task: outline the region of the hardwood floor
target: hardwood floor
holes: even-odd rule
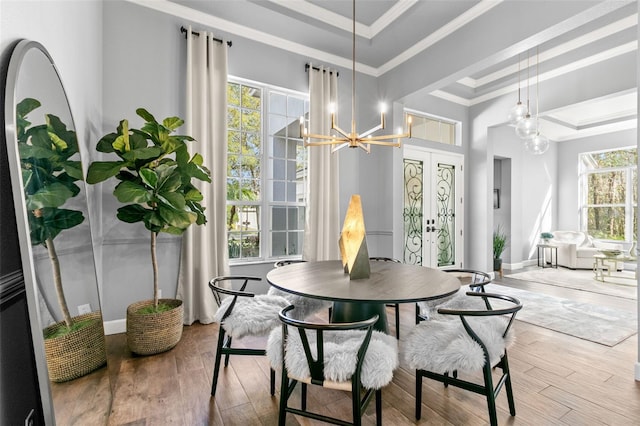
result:
[[[216,398],[209,397],[218,325],[195,325],[185,327],[182,340],[174,350],[154,356],[135,357],[128,351],[124,335],[108,336],[110,378],[114,396],[109,415],[98,401],[105,396],[94,393],[92,385],[104,379],[106,369],[95,377],[54,386],[58,425],[81,425],[106,424],[115,426],[134,425],[277,425],[279,382],[276,397],[269,396],[268,363],[264,357],[232,357],[228,368],[222,370]],[[499,425],[640,425],[640,382],[634,381],[634,365],[637,359],[637,334],[612,348],[516,321],[517,341],[509,352],[517,415],[510,417],[504,391],[498,396]],[[383,389],[383,425],[483,425],[489,423],[484,397],[424,379],[422,420],[417,422],[414,416],[414,372],[400,368],[396,372],[392,383]],[[631,311],[637,310],[636,301],[510,279],[507,275],[496,283]],[[310,387],[308,406],[323,412],[348,417],[350,409],[350,394]],[[401,339],[414,324],[413,305],[401,305]],[[287,425],[310,425],[319,423],[288,415]],[[373,402],[365,415],[363,425],[376,424]],[[93,405],[95,409],[89,415],[81,413]]]

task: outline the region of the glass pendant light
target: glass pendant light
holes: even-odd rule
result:
[[[527,53],[527,104],[526,113],[523,118],[516,123],[516,127],[515,131],[519,138],[526,140],[535,136],[537,132],[537,117],[532,119],[529,108],[530,99],[529,94],[530,90],[529,61],[529,56]]]
[[[538,126],[537,119],[532,117],[528,112],[524,119],[520,120],[516,125],[516,134],[522,139],[526,140],[531,138],[535,136],[538,131]]]
[[[549,148],[550,143],[548,138],[539,132],[537,132],[536,135],[531,138],[527,139],[524,143],[526,151],[535,155],[540,155],[545,153]]]
[[[539,48],[536,48],[536,110],[535,125],[533,126],[535,129],[533,135],[525,139],[524,147],[526,151],[535,155],[543,154],[548,150],[550,143],[549,139],[544,135],[540,133],[539,120]],[[523,131],[524,134],[528,134],[529,130]],[[518,127],[516,127],[516,131],[518,131]]]
[[[509,111],[508,115],[508,119],[510,123],[515,125],[527,115],[528,109],[521,101],[520,76],[521,72],[520,65],[520,53],[518,56],[518,100],[516,105]]]

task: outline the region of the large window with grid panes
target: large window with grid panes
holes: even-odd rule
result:
[[[637,203],[637,149],[633,147],[619,149],[593,152],[586,152],[579,155],[580,218],[581,228],[594,238],[607,240],[630,241],[637,241],[637,223],[636,219]]]
[[[228,110],[227,211],[226,219],[229,256],[232,263],[299,257],[302,253],[307,193],[307,152],[300,137],[299,118],[308,114],[308,94],[285,90],[254,82],[230,78],[227,89]]]

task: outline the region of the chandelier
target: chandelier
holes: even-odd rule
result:
[[[352,106],[351,132],[346,132],[336,125],[336,113],[334,108],[331,109],[330,114],[331,125],[330,134],[319,134],[309,133],[307,128],[304,127],[304,117],[300,117],[300,132],[305,146],[318,146],[329,145],[333,146],[331,153],[335,152],[344,147],[355,148],[362,148],[365,152],[370,153],[371,145],[378,145],[396,147],[400,147],[402,138],[411,138],[411,117],[407,116],[405,120],[406,133],[373,136],[374,133],[385,128],[385,115],[384,106],[381,106],[380,120],[380,124],[360,134],[356,131],[355,112],[356,84],[355,80],[356,72],[356,61],[355,57],[356,41],[356,29],[355,0],[353,2],[352,52]]]

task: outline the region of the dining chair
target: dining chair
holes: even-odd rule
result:
[[[295,314],[299,319],[303,319],[324,309],[329,309],[329,318],[332,303],[329,301],[297,295],[280,290],[272,286],[271,285],[267,293],[267,294],[280,296],[288,300],[290,304],[296,306]],[[291,264],[307,262],[305,260],[295,259],[283,259],[275,262],[273,267],[277,268]]]
[[[382,388],[392,381],[394,371],[398,365],[398,353],[397,342],[393,337],[372,329],[379,315],[363,321],[344,323],[318,323],[302,321],[291,317],[294,306],[288,306],[280,312],[279,316],[283,327],[275,329],[271,332],[267,346],[267,355],[273,368],[281,371],[279,426],[285,426],[287,413],[293,414],[334,424],[347,425],[361,425],[362,416],[371,399],[375,394],[376,406],[376,425],[382,425]],[[352,422],[307,410],[307,388],[310,384],[324,388],[351,391],[352,403]],[[289,405],[289,400],[298,382],[301,384],[301,403],[300,410]]]
[[[399,302],[394,304],[386,304],[386,306],[394,309],[395,318],[396,338],[400,340],[400,311]],[[371,257],[369,258],[371,261],[392,262],[401,263],[401,261],[397,259],[386,257]]]
[[[287,300],[275,295],[255,294],[246,290],[248,283],[262,281],[259,277],[233,275],[216,277],[209,282],[215,300],[219,307],[214,316],[214,321],[220,323],[214,366],[211,395],[215,397],[222,355],[226,356],[224,366],[228,366],[230,355],[245,355],[254,356],[266,355],[266,348],[232,348],[232,340],[250,336],[267,336],[272,330],[280,325],[279,311],[290,304]],[[271,395],[275,395],[275,370],[270,370],[270,389]]]
[[[422,378],[425,377],[442,382],[445,387],[451,385],[486,396],[491,426],[497,425],[497,416],[495,402],[500,390],[505,386],[511,417],[516,414],[507,353],[507,348],[515,341],[512,327],[516,314],[522,307],[520,301],[513,297],[491,293],[470,291],[465,293],[464,297],[493,300],[494,309],[488,301],[483,309],[455,309],[439,308],[438,313],[442,318],[425,321],[413,328],[403,345],[402,350],[404,364],[416,372],[415,414],[418,421],[421,417],[422,399]],[[483,376],[483,383],[459,379],[458,374],[473,374],[482,370]],[[494,387],[492,372],[493,368],[500,368],[502,372]],[[442,319],[449,316],[452,320]],[[455,320],[457,316],[461,321]]]
[[[481,309],[485,303],[489,303],[487,299],[486,301],[464,297],[467,291],[480,292],[484,292],[487,284],[491,283],[492,279],[488,273],[482,271],[469,269],[450,269],[442,271],[457,277],[461,283],[461,287],[459,291],[447,297],[433,300],[417,302],[415,306],[415,323],[418,324],[422,321],[428,320],[432,316],[437,314],[437,307],[446,307],[451,309],[472,307]],[[472,306],[465,305],[465,303],[476,305]]]

